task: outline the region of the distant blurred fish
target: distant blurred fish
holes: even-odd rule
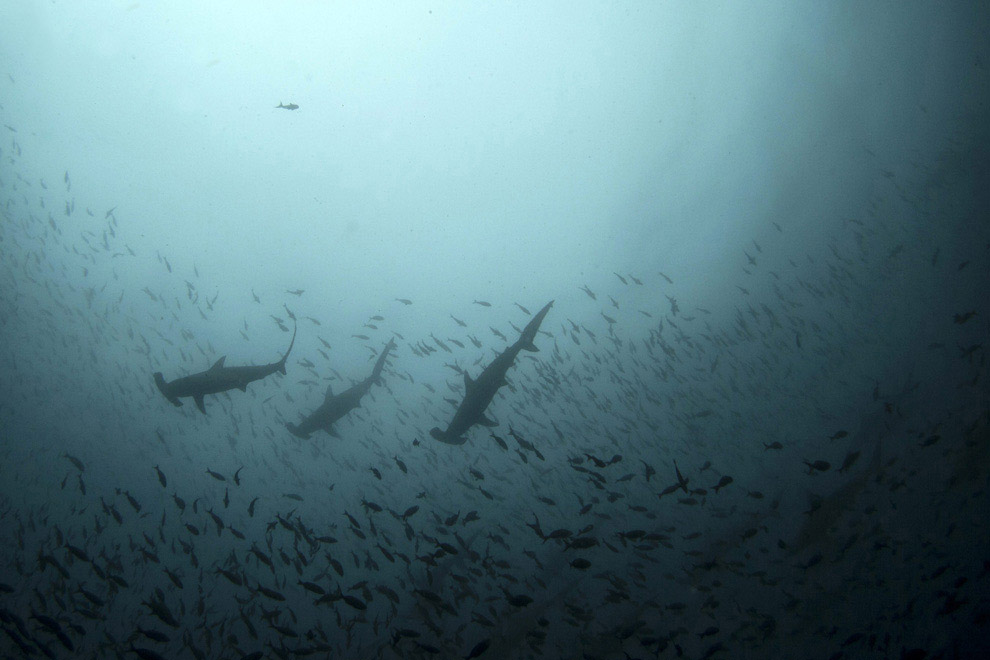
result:
[[[296,103],[292,103],[285,105],[280,102],[280,104],[275,108],[278,109],[295,110],[299,107]]]

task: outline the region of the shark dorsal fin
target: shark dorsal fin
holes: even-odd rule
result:
[[[210,369],[210,371],[214,371],[223,368],[226,356],[223,356],[217,360]]]
[[[329,398],[333,397],[332,384],[328,384],[326,389],[325,398]]]
[[[468,391],[473,387],[474,381],[470,377],[466,371],[464,373],[464,382],[466,391]]]

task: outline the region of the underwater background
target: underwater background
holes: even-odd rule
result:
[[[979,658],[990,654],[990,404],[986,354],[990,323],[990,181],[987,2],[634,2],[622,3],[24,2],[0,4],[0,655],[15,658]],[[430,437],[471,401],[472,385],[551,300],[530,351],[519,352],[479,423],[456,445]],[[154,383],[246,365],[278,365],[296,331],[284,368],[239,387],[173,406]],[[339,420],[303,439],[287,429],[365,378],[368,391]],[[388,341],[395,341],[379,379],[368,378]]]

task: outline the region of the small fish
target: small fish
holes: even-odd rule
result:
[[[490,433],[491,436],[502,449],[507,452],[508,448],[506,441],[493,433]]]
[[[678,482],[677,486],[682,489],[686,493],[688,492],[687,485],[689,480],[683,476],[680,472],[675,460],[674,465],[677,478]]]
[[[474,300],[473,303],[484,307],[491,307],[491,303],[490,303],[486,301]]]
[[[85,472],[85,467],[81,460],[74,456],[67,453],[63,453],[63,457],[70,461],[80,472]]]
[[[585,285],[581,286],[583,287],[580,287],[582,291],[584,291],[592,300],[596,300],[597,298],[596,294],[592,291]]]
[[[223,568],[218,567],[215,573],[222,575],[229,581],[233,584],[240,587],[243,583],[242,579],[239,576],[232,572]]]
[[[128,491],[123,491],[123,493],[135,512],[140,513],[141,509],[141,505],[137,501]],[[118,490],[119,495],[121,491]]]
[[[515,607],[524,607],[532,603],[533,599],[529,596],[525,594],[516,594],[514,595],[506,592],[506,599],[509,604]]]
[[[153,641],[161,643],[166,643],[170,641],[170,637],[165,634],[155,630],[138,627],[138,633]]]
[[[404,299],[396,298],[395,300],[405,305],[411,305],[412,301],[408,299]]]
[[[283,104],[280,102],[280,104],[274,108],[278,109],[295,110],[300,107],[295,103]]]
[[[842,465],[839,469],[840,474],[841,473],[850,468],[855,464],[860,455],[860,451],[854,451],[848,453],[844,460]]]
[[[844,430],[839,430],[829,437],[830,440],[838,440],[844,438],[848,436],[848,432]]]
[[[211,517],[216,525],[217,531],[217,535],[220,536],[222,531],[225,527],[225,525],[220,517],[214,513],[212,509],[208,509],[208,513]]]
[[[734,479],[730,476],[727,475],[720,478],[719,483],[711,488],[717,493],[722,488],[732,483]]]
[[[280,601],[285,601],[285,597],[279,592],[265,587],[259,584],[256,591],[260,593],[273,600]]]
[[[297,296],[298,297],[302,295],[305,291],[306,290],[301,289],[297,289],[295,290],[287,290],[286,293]]]
[[[162,487],[167,487],[167,481],[166,477],[159,468],[159,466],[155,464],[154,468],[156,471],[158,479]]]
[[[354,596],[348,595],[343,595],[342,598],[347,604],[355,609],[362,611],[367,609],[367,605],[360,599]]]
[[[215,479],[219,481],[226,481],[226,477],[219,473],[215,472],[208,468],[207,468],[205,472]]]
[[[318,585],[314,583],[300,580],[296,582],[305,589],[310,592],[321,596],[326,593],[324,589]]]
[[[464,660],[472,660],[475,658],[479,657],[487,651],[491,643],[491,639],[484,639],[476,644],[468,654]]]

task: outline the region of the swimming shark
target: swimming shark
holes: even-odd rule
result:
[[[466,440],[462,437],[473,425],[496,426],[495,422],[485,416],[485,411],[500,387],[506,383],[505,375],[521,350],[535,352],[539,350],[533,342],[539,327],[554,301],[550,301],[530,321],[522,331],[518,340],[509,346],[488,365],[477,378],[472,380],[465,371],[465,395],[446,431],[442,431],[439,427],[434,427],[430,432],[431,436],[438,441],[453,445],[463,444]]]
[[[332,387],[328,386],[323,403],[297,425],[290,423],[286,424],[289,431],[294,435],[307,440],[311,433],[321,429],[333,436],[338,436],[333,429],[333,424],[360,405],[361,399],[380,378],[387,357],[390,351],[396,344],[392,338],[385,346],[381,352],[370,376],[364,380],[336,396],[332,392]]]
[[[262,379],[275,372],[286,374],[285,364],[294,344],[296,329],[294,327],[292,339],[286,352],[279,361],[265,365],[229,367],[224,366],[226,355],[217,360],[210,369],[166,382],[161,372],[155,372],[154,377],[155,383],[164,396],[175,406],[181,406],[180,397],[192,397],[200,411],[205,414],[204,396],[237,388],[246,392],[246,386],[253,381]]]

